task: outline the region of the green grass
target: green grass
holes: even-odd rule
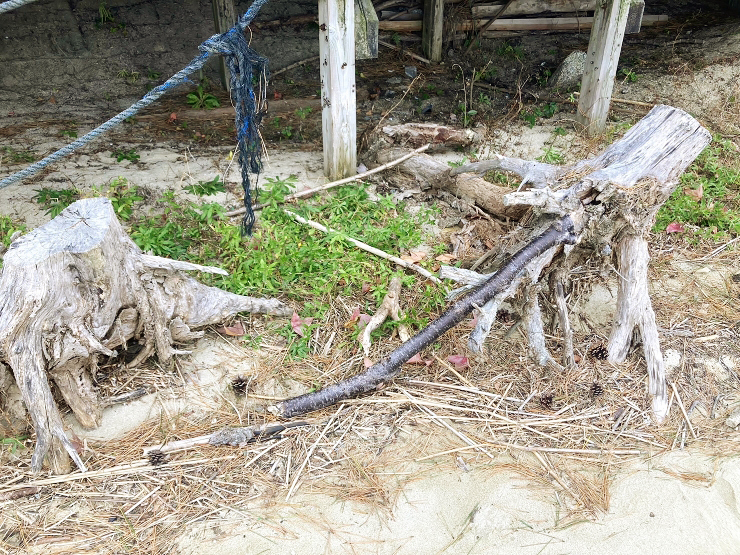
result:
[[[10,243],[11,236],[17,231],[25,232],[26,230],[25,225],[20,224],[8,216],[0,215],[0,243],[7,247]]]
[[[731,141],[715,137],[712,142],[681,177],[679,186],[657,213],[654,231],[663,232],[672,223],[687,224],[698,228],[694,234],[700,238],[711,238],[724,239],[730,236],[740,235],[740,151]],[[703,190],[702,196],[698,201],[685,193],[684,190],[698,190],[700,186]]]
[[[13,163],[30,163],[36,160],[36,155],[29,151],[20,151],[9,146],[0,147],[0,160],[4,159],[9,160]]]

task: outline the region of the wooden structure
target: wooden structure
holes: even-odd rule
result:
[[[507,15],[544,12],[568,12],[584,10],[595,10],[587,56],[586,67],[582,83],[577,119],[592,136],[603,132],[611,99],[614,78],[625,32],[639,33],[644,7],[644,0],[582,0],[575,2],[568,0],[516,0],[474,8],[474,16],[494,18],[503,8]],[[425,54],[433,61],[440,61],[444,20],[444,2],[440,0],[424,0],[423,37],[422,44]],[[480,20],[480,26],[484,28],[509,29],[512,24],[505,21],[497,20],[498,27],[490,26],[490,20]],[[543,18],[542,29],[554,28],[551,18]],[[583,28],[580,20],[576,19],[574,28]],[[563,30],[562,22],[558,22],[559,29]],[[533,25],[528,20],[525,25]]]
[[[212,5],[215,31],[220,34],[226,32],[236,24],[237,18],[233,0],[212,0]],[[222,85],[227,91],[230,91],[230,77],[224,57],[219,57],[219,72]]]

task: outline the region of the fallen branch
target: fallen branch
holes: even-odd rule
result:
[[[197,445],[203,445],[207,444],[215,446],[228,445],[241,445],[257,440],[274,439],[276,435],[289,428],[307,426],[311,423],[304,421],[299,421],[283,424],[267,424],[248,427],[228,427],[209,434],[143,448],[144,457],[154,452],[167,453],[189,449]]]
[[[436,283],[442,283],[439,279],[430,272],[419,266],[387,253],[381,250],[371,246],[365,243],[345,235],[344,238],[359,248],[380,257],[393,262],[403,267],[414,271],[426,278]],[[331,229],[311,220],[308,220],[290,211],[286,210],[284,212],[296,221],[325,233],[339,233],[335,230]]]
[[[578,236],[571,216],[566,216],[553,223],[548,229],[519,251],[481,286],[466,297],[458,301],[441,316],[427,327],[399,347],[383,360],[362,373],[342,382],[328,386],[322,390],[283,401],[273,408],[280,417],[286,418],[327,407],[340,401],[365,393],[394,378],[400,371],[403,364],[415,355],[438,339],[441,335],[462,321],[478,306],[482,306],[505,288],[534,259],[552,247],[566,243],[573,244]]]
[[[428,149],[431,145],[427,144],[397,159],[357,175],[331,182],[321,186],[296,192],[284,197],[284,202],[288,202],[300,198],[311,196],[319,192],[323,191],[352,182],[357,181],[395,166]],[[224,214],[225,217],[231,217],[240,215],[245,212],[246,208],[241,208]],[[265,206],[260,204],[254,207],[254,209],[259,209]]]
[[[387,48],[402,52],[402,53],[407,55],[413,59],[415,59],[423,63],[430,64],[432,63],[431,60],[427,59],[405,49],[403,50],[398,47],[387,42],[382,40],[378,40],[379,44]]]

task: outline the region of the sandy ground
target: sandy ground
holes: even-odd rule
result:
[[[383,468],[382,475],[398,492],[387,505],[341,500],[334,496],[312,493],[312,481],[303,482],[294,495],[258,496],[240,511],[227,508],[184,526],[171,545],[171,552],[202,555],[279,553],[284,554],[417,554],[421,553],[620,554],[740,554],[740,459],[740,433],[727,427],[727,440],[739,448],[724,449],[725,457],[690,447],[658,455],[616,460],[609,468],[608,511],[574,522],[563,518],[566,503],[555,480],[542,484],[510,470],[510,464],[530,455],[492,451],[492,457],[467,450],[418,461],[413,458]],[[149,191],[173,190],[184,197],[183,186],[224,174],[226,182],[237,182],[237,172],[227,156],[234,146],[213,147],[197,144],[131,143],[142,155],[138,164],[111,159],[110,149],[128,145],[123,135],[62,161],[33,183],[14,185],[0,190],[0,213],[13,216],[32,229],[49,219],[32,198],[39,187],[89,189],[121,176]],[[210,336],[195,344],[193,355],[182,360],[187,387],[157,392],[134,402],[105,409],[102,427],[92,431],[81,430],[70,416],[65,423],[82,439],[112,441],[149,420],[168,417],[182,410],[216,410],[226,377],[248,369],[254,361],[222,340]],[[728,99],[739,93],[740,67],[736,59],[739,35],[721,37],[704,45],[709,57],[720,44],[723,52],[696,73],[674,71],[657,78],[618,85],[617,95],[635,100],[672,103],[736,136],[739,123],[737,105]],[[679,322],[681,315],[661,314],[660,303],[682,295],[703,303],[702,288],[715,288],[733,300],[729,276],[740,272],[738,259],[691,261],[657,251],[662,266],[652,290],[662,322]],[[564,113],[553,121],[530,130],[525,124],[491,131],[491,142],[479,153],[483,159],[492,151],[534,159],[553,141],[553,128],[569,123]],[[694,331],[706,353],[699,363],[735,389],[722,406],[724,416],[738,404],[732,373],[740,372],[736,348],[713,336],[713,321],[708,314],[706,326]],[[297,175],[301,188],[323,183],[321,152],[270,149],[264,177]],[[607,333],[615,296],[613,282],[599,284],[579,309],[601,333]],[[3,142],[45,153],[59,147],[62,124],[55,128],[21,130]],[[662,338],[669,375],[698,362],[668,333]],[[58,117],[68,117],[73,94],[64,103],[54,84],[30,83],[29,90],[42,87],[43,107]],[[86,69],[91,76],[84,88],[95,89],[127,62],[124,56]],[[570,135],[556,139],[570,162],[578,158],[586,147]],[[33,553],[81,553],[85,549],[59,543],[34,547]],[[1,527],[16,519],[20,502],[0,502]],[[23,70],[19,61],[0,80],[3,90],[12,89]],[[26,91],[0,99],[3,111],[34,95]],[[423,438],[403,432],[397,440],[412,452]],[[125,108],[130,97],[141,92],[132,90],[108,101],[112,107]],[[215,199],[227,206],[239,206],[238,188]],[[2,178],[24,166],[5,162],[0,168]],[[47,522],[50,532],[67,513],[61,509]],[[71,38],[60,46],[61,51],[83,47]],[[572,456],[570,462],[577,467],[588,464],[586,457]],[[48,105],[48,96],[56,93],[64,107]],[[301,58],[300,52],[283,55],[286,64]],[[95,114],[95,107],[81,106],[77,113]],[[462,153],[446,153],[446,160],[460,161]],[[19,121],[3,112],[4,126]],[[187,58],[180,56],[172,64],[177,69]],[[114,545],[104,553],[118,553]],[[170,48],[164,40],[159,49]]]

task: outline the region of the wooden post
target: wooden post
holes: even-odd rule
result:
[[[319,0],[320,44],[320,72],[321,80],[324,171],[329,179],[336,180],[356,174],[356,100],[355,77],[355,33],[354,0]]]
[[[442,44],[444,20],[444,0],[424,0],[423,11],[422,48],[425,56],[429,58],[432,62],[440,62],[442,58]]]
[[[368,59],[377,58],[378,54],[378,40],[379,22],[377,14],[371,0],[355,0],[356,7],[355,18],[355,59]]]
[[[582,82],[581,92],[576,120],[585,126],[589,135],[593,136],[603,132],[610,104],[617,66],[632,0],[605,0],[597,4],[587,53],[586,66]]]
[[[235,25],[237,20],[233,0],[212,0],[213,15],[216,33],[224,33]],[[228,92],[230,89],[230,76],[224,58],[220,56],[219,63],[219,71],[222,85]]]

